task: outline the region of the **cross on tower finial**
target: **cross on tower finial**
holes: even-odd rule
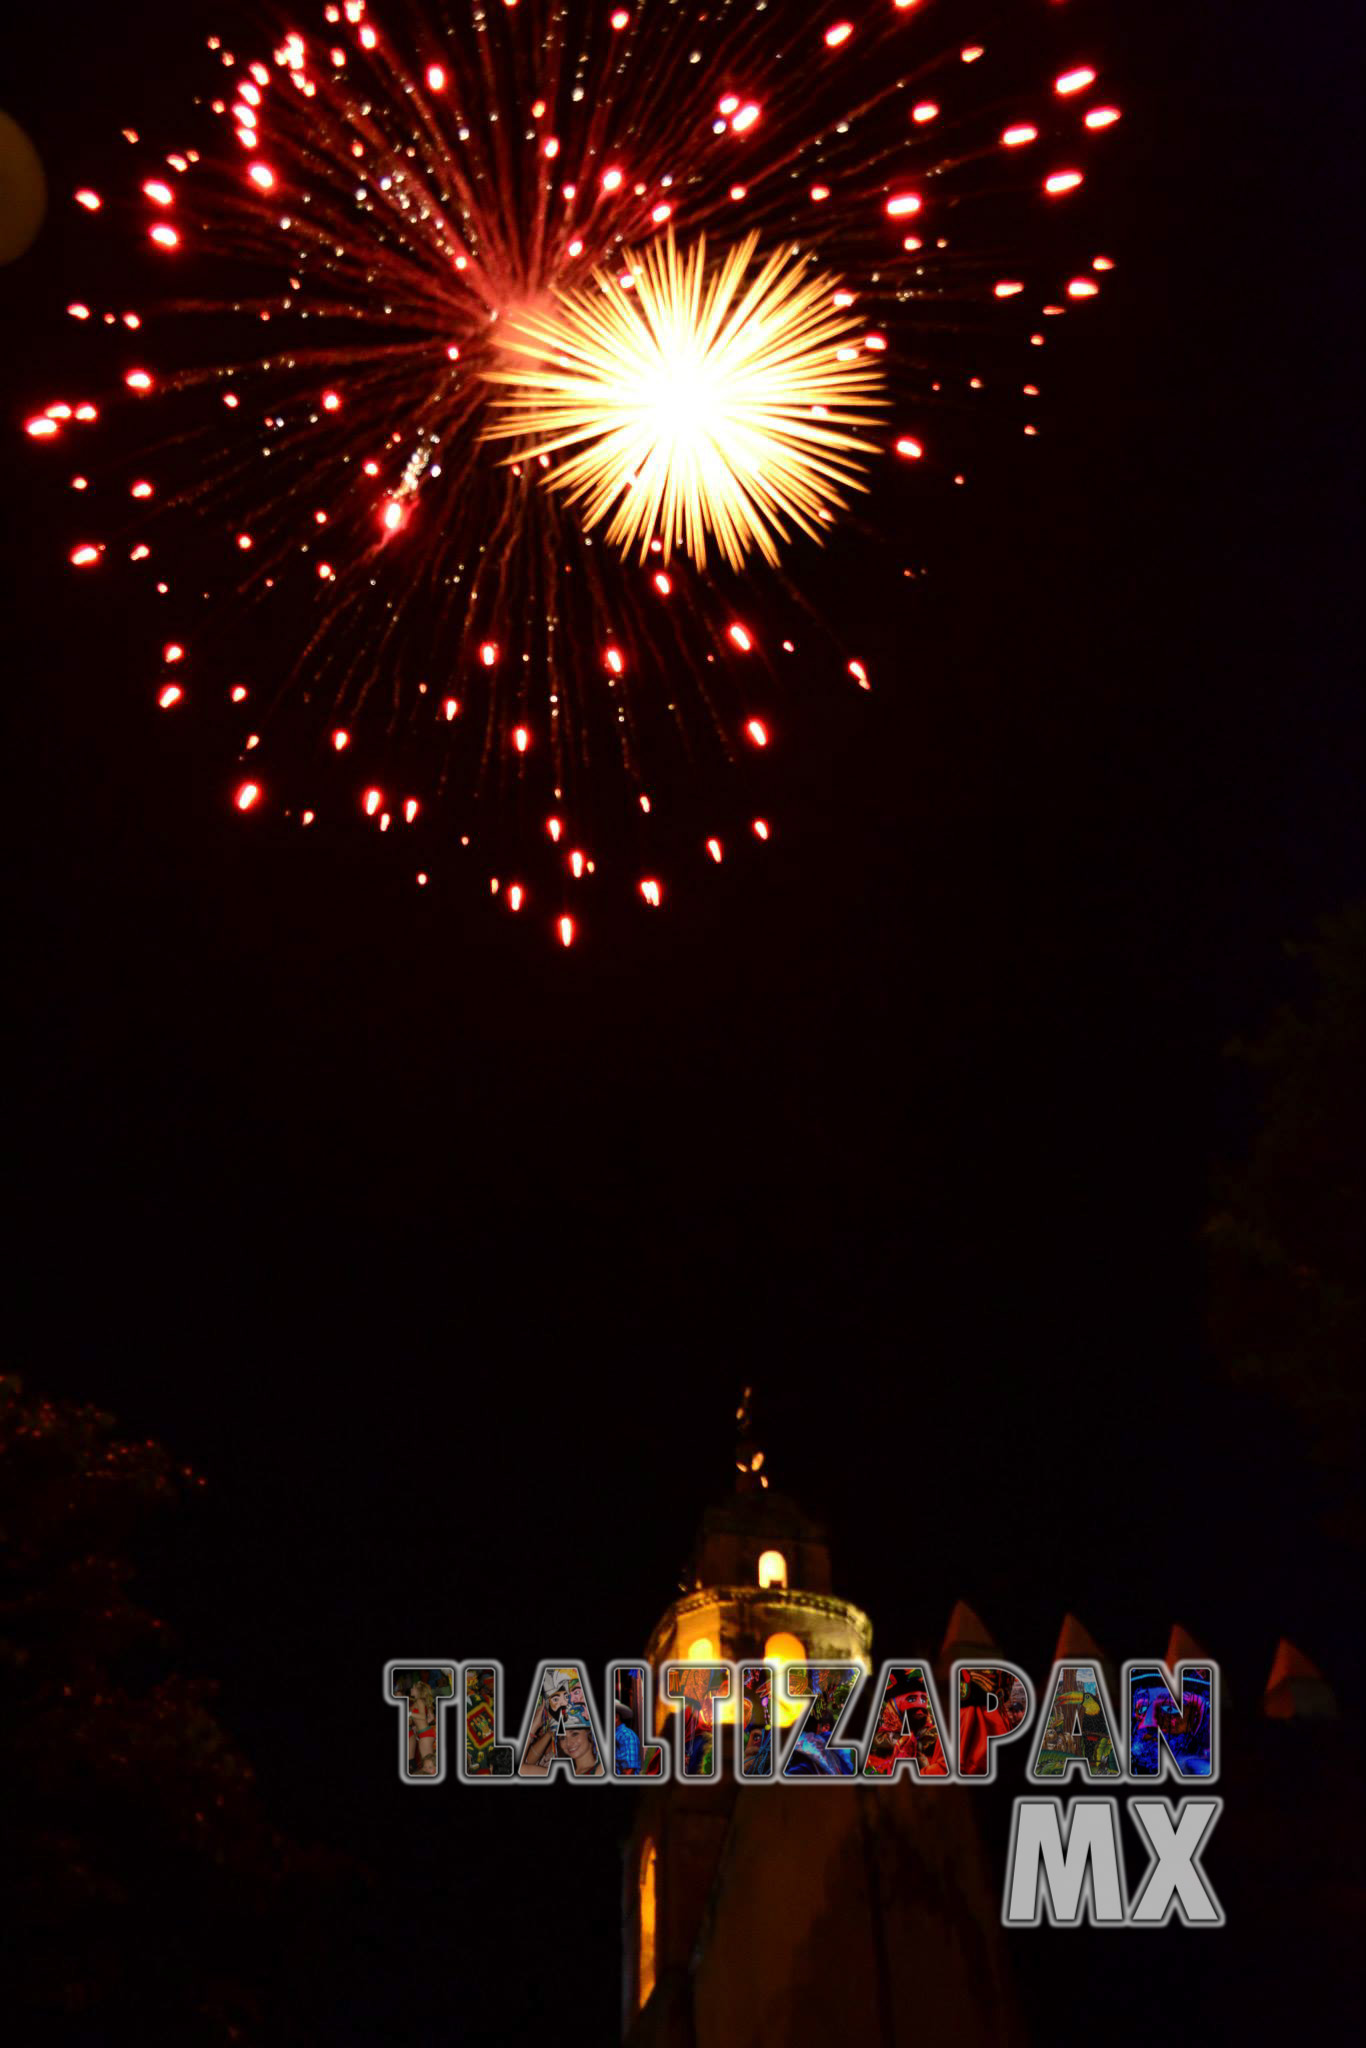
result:
[[[735,1453],[736,1475],[736,1493],[748,1494],[767,1489],[769,1482],[762,1470],[765,1460],[764,1451],[756,1448],[753,1441],[753,1387],[744,1385],[736,1411],[736,1448]]]

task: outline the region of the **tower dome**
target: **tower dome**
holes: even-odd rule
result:
[[[824,1529],[787,1497],[768,1488],[759,1492],[738,1492],[727,1504],[710,1508],[703,1514],[689,1574],[691,1584],[658,1620],[647,1645],[647,1656],[656,1669],[669,1658],[832,1662],[857,1661],[870,1670],[872,1624],[860,1607],[831,1593],[830,1555]]]
[[[825,1529],[769,1483],[763,1451],[753,1445],[752,1388],[745,1386],[736,1414],[735,1484],[731,1499],[704,1511],[681,1597],[659,1618],[646,1649],[656,1669],[669,1658],[830,1662],[857,1661],[870,1670],[871,1624],[863,1610],[833,1594],[829,1548]]]

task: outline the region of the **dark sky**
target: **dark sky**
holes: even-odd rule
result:
[[[387,1656],[502,1656],[520,1709],[533,1658],[572,1649],[595,1665],[638,1646],[671,1593],[701,1506],[726,1487],[734,1391],[751,1377],[776,1480],[830,1520],[838,1587],[872,1611],[882,1653],[932,1651],[960,1593],[1036,1673],[1071,1605],[1117,1658],[1157,1650],[1180,1617],[1255,1697],[1283,1629],[1332,1666],[1351,1657],[1338,1588],[1318,1572],[1303,1468],[1266,1418],[1218,1389],[1204,1347],[1201,1224],[1215,1163],[1246,1140],[1250,1105],[1220,1049],[1293,989],[1281,944],[1361,888],[1359,278],[1349,196],[1356,189],[1355,25],[1329,7],[1311,32],[1282,7],[1116,11],[1114,79],[1130,116],[1109,181],[1116,274],[1082,339],[1069,338],[1040,445],[1002,447],[920,553],[933,567],[909,610],[867,622],[883,688],[857,731],[845,714],[794,752],[788,826],[769,863],[567,957],[450,896],[418,895],[365,844],[313,858],[222,813],[220,762],[157,722],[116,610],[72,601],[62,494],[25,450],[11,465],[11,822],[20,919],[10,955],[25,1041],[9,1130],[22,1211],[12,1234],[21,1367],[35,1389],[93,1398],[194,1461],[211,1484],[169,1584],[189,1666],[223,1680],[222,1706],[282,1824],[395,1869],[460,1863],[433,1880],[440,1972],[382,1943],[358,2000],[435,2012],[457,1993],[470,2041],[509,2038],[550,1993],[578,1998],[592,2038],[609,2038],[616,2010],[613,1813],[572,1843],[536,1800],[400,1789],[378,1683]],[[32,18],[3,100],[41,144],[58,200],[42,247],[0,282],[19,408],[45,395],[71,275],[65,194],[165,68],[177,10],[82,5]],[[512,1891],[581,1853],[588,1881],[573,1914],[552,1912],[516,1973],[492,1968],[468,1928],[475,1860]],[[323,1734],[303,1743],[290,1697],[299,1671],[327,1692]]]

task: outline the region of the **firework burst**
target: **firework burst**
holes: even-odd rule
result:
[[[68,559],[83,574],[123,565],[160,605],[146,642],[155,704],[178,715],[217,701],[235,721],[237,810],[317,828],[342,818],[412,837],[409,870],[424,885],[465,865],[505,910],[533,909],[570,945],[595,882],[660,908],[665,837],[708,868],[773,837],[770,816],[753,817],[744,765],[841,685],[870,686],[862,657],[800,595],[800,551],[844,533],[915,532],[940,489],[964,479],[963,393],[992,389],[996,424],[1033,434],[1037,357],[1050,321],[1096,297],[1111,262],[1084,239],[1090,152],[1117,121],[1075,15],[1017,0],[972,37],[968,9],[881,0],[856,20],[816,21],[803,0],[697,10],[653,0],[626,7],[533,0],[422,15],[349,1],[245,54],[210,39],[213,82],[173,148],[124,131],[139,168],[74,193],[93,228],[135,235],[166,281],[139,312],[73,301],[70,315],[119,343],[110,397],[42,400],[25,425],[38,448],[63,448],[118,415],[134,423],[71,479],[83,517]],[[690,815],[686,763],[705,751],[738,763],[727,820]],[[623,792],[634,825],[604,853],[593,840]]]
[[[832,308],[832,281],[788,249],[775,252],[745,285],[759,237],[753,235],[709,269],[704,237],[681,258],[670,232],[665,242],[625,258],[631,289],[604,275],[593,290],[564,295],[548,314],[521,313],[507,323],[499,340],[526,367],[488,372],[488,381],[516,392],[488,434],[520,436],[529,458],[589,445],[545,476],[593,529],[615,508],[605,539],[645,561],[656,538],[665,564],[680,546],[705,570],[709,533],[732,568],[741,569],[752,546],[774,567],[792,526],[820,540],[819,520],[848,505],[840,487],[861,489],[867,443],[847,428],[868,428],[882,382],[873,357],[860,356],[856,321]]]

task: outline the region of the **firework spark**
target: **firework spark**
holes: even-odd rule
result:
[[[345,0],[248,55],[209,39],[214,80],[192,142],[158,155],[126,127],[132,170],[105,163],[72,196],[84,233],[116,235],[155,303],[156,319],[88,290],[67,311],[115,356],[101,375],[107,398],[34,392],[22,425],[37,460],[79,441],[81,518],[65,552],[87,576],[132,575],[148,593],[148,690],[162,710],[215,714],[238,758],[225,798],[240,812],[314,827],[350,817],[385,835],[423,887],[478,862],[486,898],[511,911],[536,906],[565,947],[583,935],[593,888],[656,910],[674,894],[662,875],[681,846],[703,871],[772,841],[784,725],[840,688],[871,688],[865,657],[803,595],[801,553],[840,534],[913,536],[932,522],[935,494],[961,483],[985,426],[1035,436],[1040,386],[1019,371],[1059,316],[1086,317],[1115,261],[1090,253],[1091,165],[1121,113],[1078,16],[1015,1],[982,33],[974,0],[956,10],[957,41],[905,0],[835,23],[814,21],[806,0],[707,8],[537,0],[391,23],[363,0]],[[679,766],[707,753],[736,762],[735,800],[693,816]],[[600,843],[621,792],[631,824]]]

